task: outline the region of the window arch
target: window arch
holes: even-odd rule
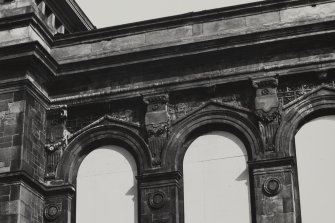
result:
[[[123,148],[116,146],[105,146],[97,149],[88,154],[80,165],[77,176],[76,214],[76,223],[106,222],[111,222],[111,221],[127,223],[138,223],[138,218],[137,209],[138,204],[137,195],[137,185],[136,181],[137,169],[135,160],[128,151]]]
[[[227,132],[217,131],[200,136],[191,144],[186,152],[183,163],[184,181],[184,197],[185,223],[222,222],[251,222],[250,212],[249,183],[249,175],[247,165],[247,152],[243,143],[236,136]]]
[[[335,116],[325,116],[314,119],[302,126],[295,136],[296,151],[299,187],[301,216],[303,223],[313,223],[319,220],[322,213],[322,220],[325,222],[334,222],[335,220],[333,213],[335,206],[334,202],[335,196],[332,192],[335,179],[333,172],[335,168],[335,151],[334,146],[335,120]]]

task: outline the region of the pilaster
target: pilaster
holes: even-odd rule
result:
[[[256,223],[266,223],[270,222],[287,223],[296,223],[296,213],[297,205],[295,197],[296,191],[295,192],[294,173],[294,158],[286,158],[284,159],[279,159],[256,162],[250,162],[249,166],[253,183],[253,191],[250,192],[254,195],[255,205],[254,204]]]
[[[182,216],[179,211],[183,207],[179,207],[182,202],[180,202],[181,194],[181,174],[178,172],[168,172],[164,173],[158,173],[146,175],[141,176],[137,177],[139,186],[140,213],[140,218],[142,223],[177,223],[181,222]]]

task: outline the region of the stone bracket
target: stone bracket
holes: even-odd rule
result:
[[[258,124],[262,139],[264,144],[265,152],[275,152],[275,146],[274,142],[275,136],[279,127],[280,122],[281,118],[281,114],[277,92],[278,81],[277,77],[271,77],[264,77],[253,79],[252,80],[253,87],[256,89],[255,102],[255,113],[258,119]]]
[[[47,139],[48,143],[45,144],[46,155],[47,157],[46,165],[45,178],[50,180],[55,178],[55,174],[57,166],[60,160],[64,150],[68,144],[68,140],[71,135],[71,133],[67,131],[66,127],[67,115],[67,108],[65,104],[61,106],[54,107],[49,110],[47,114],[48,126],[48,135]]]
[[[145,115],[145,125],[148,137],[148,142],[151,153],[152,165],[155,167],[160,167],[162,163],[161,158],[162,149],[163,149],[167,141],[169,133],[170,123],[170,117],[168,111],[168,106],[169,94],[158,94],[156,95],[147,95],[143,97],[143,101],[147,104],[147,111]]]

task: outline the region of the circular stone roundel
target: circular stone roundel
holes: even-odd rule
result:
[[[59,210],[57,206],[53,204],[52,204],[45,206],[44,213],[45,217],[48,221],[52,221],[56,219],[57,218],[59,214]]]
[[[282,189],[282,185],[281,181],[277,178],[270,178],[266,180],[263,185],[263,188],[266,194],[270,196],[274,196],[278,194],[281,190]]]
[[[164,206],[165,200],[165,195],[164,193],[160,191],[157,191],[155,192],[150,195],[149,194],[149,199],[148,199],[150,207],[157,209],[158,209]]]

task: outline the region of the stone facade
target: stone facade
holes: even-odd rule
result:
[[[250,198],[253,223],[301,223],[294,138],[295,134],[304,123],[316,117],[335,113],[335,58],[333,41],[335,34],[335,0],[290,0],[264,1],[233,7],[205,11],[98,30],[93,26],[74,1],[30,0],[0,1],[0,222],[20,222],[40,223],[44,222],[75,223],[76,176],[80,163],[89,152],[103,145],[118,145],[128,150],[135,158],[138,170],[139,223],[183,223],[183,158],[188,146],[199,136],[208,132],[220,130],[232,133],[242,140],[248,152],[248,166],[250,174]]]

